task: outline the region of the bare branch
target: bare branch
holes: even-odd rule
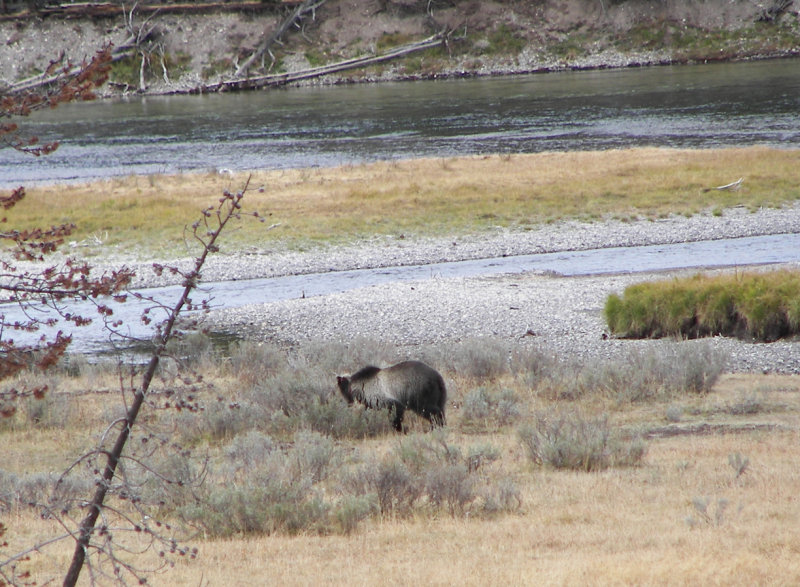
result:
[[[241,214],[241,201],[249,185],[249,178],[243,190],[235,194],[225,191],[215,211],[217,222],[216,228],[207,233],[200,255],[196,258],[193,270],[187,273],[182,293],[170,312],[164,324],[160,325],[156,346],[142,378],[141,386],[136,390],[122,427],[111,450],[108,454],[107,462],[85,516],[79,527],[73,559],[64,580],[64,586],[75,586],[90,549],[108,553],[108,547],[98,546],[91,541],[93,536],[103,537],[108,531],[108,527],[96,525],[105,508],[105,500],[117,471],[123,452],[151,386],[159,362],[166,349],[167,344],[173,336],[176,322],[183,308],[189,304],[190,294],[194,290],[208,255],[218,250],[217,240],[231,219],[239,218]]]

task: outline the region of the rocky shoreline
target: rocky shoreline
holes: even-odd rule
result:
[[[411,357],[420,346],[454,344],[465,340],[488,337],[536,347],[555,356],[582,361],[621,358],[635,350],[656,349],[669,345],[709,345],[729,356],[728,371],[736,372],[800,373],[796,341],[759,344],[719,337],[697,341],[651,340],[624,340],[608,336],[601,311],[608,295],[636,282],[696,273],[697,269],[650,274],[646,273],[569,277],[534,272],[487,277],[443,278],[434,275],[425,280],[368,287],[330,295],[296,299],[215,311],[207,316],[203,326],[213,331],[235,333],[252,339],[292,346],[322,341],[337,342],[366,339],[406,349]],[[396,242],[387,239],[308,253],[291,253],[212,258],[203,279],[240,279],[363,268],[594,248],[668,243],[800,232],[800,207],[796,207],[749,212],[742,209],[729,210],[720,216],[706,214],[690,217],[672,217],[657,221],[577,223],[565,222],[526,232],[501,232],[460,239],[433,239]]]

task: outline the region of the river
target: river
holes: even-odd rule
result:
[[[312,87],[221,95],[132,98],[62,106],[55,111],[39,112],[24,124],[44,140],[59,139],[62,146],[52,155],[38,159],[0,148],[0,187],[40,181],[81,180],[127,174],[174,172],[190,170],[277,168],[329,165],[411,157],[655,146],[707,148],[759,144],[800,148],[800,59],[765,62],[560,73],[498,78],[330,87]],[[400,267],[227,283],[207,284],[213,298],[226,307],[332,293],[389,281],[549,270],[565,275],[660,270],[693,266],[721,266],[800,261],[800,235],[772,236],[647,247],[604,249],[410,267]],[[108,333],[101,328],[76,329],[74,350],[97,351],[108,347]],[[134,337],[147,336],[151,330],[138,324],[140,306],[132,302],[118,307],[116,317],[124,318]],[[168,303],[177,297],[173,287],[149,293]]]
[[[393,282],[417,281],[435,278],[449,278],[537,272],[549,272],[568,277],[572,276],[661,271],[695,266],[704,268],[742,266],[800,261],[800,234],[771,235],[669,244],[568,251],[418,265],[375,268],[235,281],[202,283],[202,291],[192,297],[209,299],[212,309],[234,308],[246,305],[326,295]],[[154,333],[151,325],[142,324],[139,319],[145,308],[155,306],[151,301],[141,301],[130,297],[126,303],[107,302],[114,311],[113,319],[124,322],[124,338],[146,339]],[[111,340],[117,340],[124,348],[128,343],[116,336],[112,336],[99,319],[83,328],[72,328],[72,351],[99,353],[109,350]],[[183,287],[173,286],[139,290],[142,295],[170,308],[179,297]],[[32,343],[44,332],[52,336],[65,325],[60,321],[60,325],[34,333],[15,333],[16,342]],[[7,321],[24,320],[25,316],[16,305],[0,305],[0,313],[5,313]],[[88,302],[69,304],[69,311],[86,316],[95,316],[94,304]],[[149,316],[157,321],[167,317],[161,310],[155,310]],[[48,316],[59,319],[52,311]]]
[[[134,174],[167,173],[196,170],[285,168],[334,165],[386,159],[490,153],[526,153],[550,150],[587,150],[645,146],[706,148],[760,144],[800,148],[800,59],[772,61],[554,73],[507,77],[296,88],[219,95],[139,97],[66,105],[52,111],[42,111],[23,121],[24,128],[44,140],[59,140],[62,146],[50,156],[37,158],[0,148],[0,187]]]

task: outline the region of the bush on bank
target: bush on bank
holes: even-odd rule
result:
[[[617,336],[632,338],[657,338],[669,336],[691,338],[720,335],[736,337],[740,339],[768,342],[797,335],[800,330],[800,272],[783,270],[766,273],[738,273],[731,275],[710,276],[698,275],[688,278],[637,284],[627,287],[622,295],[611,294],[606,301],[604,313],[610,331]]]

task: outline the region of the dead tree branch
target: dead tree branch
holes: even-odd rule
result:
[[[371,65],[399,58],[417,52],[437,47],[446,44],[446,35],[441,33],[423,40],[396,48],[378,55],[364,56],[346,60],[322,66],[299,71],[253,77],[246,79],[234,79],[204,86],[195,89],[194,93],[213,92],[248,89],[283,85],[306,79],[311,79],[338,72],[365,67]]]
[[[271,47],[275,42],[279,41],[289,28],[297,24],[310,14],[314,19],[316,9],[323,4],[326,0],[304,0],[281,25],[271,32],[249,57],[242,63],[238,65],[234,75],[236,78],[247,75],[248,70],[256,60],[262,57],[265,53],[269,52]]]
[[[106,496],[111,490],[123,452],[149,391],[156,370],[169,342],[175,334],[176,322],[184,307],[191,304],[190,295],[197,286],[207,256],[218,250],[217,240],[229,222],[241,216],[241,201],[247,189],[246,184],[243,190],[235,194],[225,191],[218,207],[204,210],[202,221],[196,222],[193,228],[195,236],[202,246],[201,254],[196,258],[193,269],[186,275],[181,295],[158,330],[156,344],[139,386],[136,390],[112,449],[107,454],[107,460],[93,497],[88,505],[88,511],[73,537],[76,543],[72,561],[64,580],[64,586],[75,586],[91,550],[103,552],[114,558],[113,552],[108,551],[114,544],[106,544],[107,537],[102,530],[97,532],[98,520],[105,510]],[[100,542],[93,542],[93,537],[98,537]],[[203,228],[207,228],[206,232],[200,232]],[[215,223],[209,227],[209,221]]]

